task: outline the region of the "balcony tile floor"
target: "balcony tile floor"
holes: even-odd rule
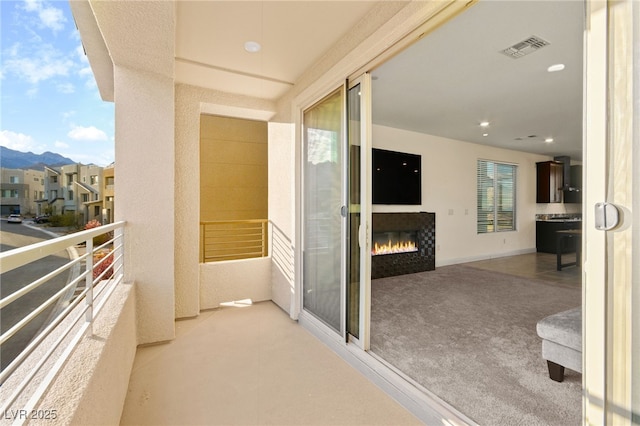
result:
[[[176,322],[176,339],[168,343],[138,348],[121,419],[121,425],[403,425],[420,424],[419,420],[384,393],[271,302],[264,302],[251,305],[222,308],[203,312],[196,318]]]

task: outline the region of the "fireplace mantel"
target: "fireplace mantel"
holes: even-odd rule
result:
[[[372,232],[416,231],[417,235],[418,250],[413,252],[372,256],[371,269],[372,279],[435,270],[435,213],[423,212],[413,213],[372,213]]]

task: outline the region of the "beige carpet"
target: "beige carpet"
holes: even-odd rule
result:
[[[374,280],[372,284],[372,331],[371,346],[373,352],[480,424],[487,425],[576,425],[581,422],[581,375],[567,369],[564,382],[558,383],[548,378],[546,363],[541,357],[541,341],[536,332],[536,323],[540,318],[581,305],[581,286],[545,282],[453,264],[433,271]]]

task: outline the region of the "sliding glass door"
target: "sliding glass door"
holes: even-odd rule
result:
[[[369,350],[370,275],[370,245],[369,241],[370,203],[369,191],[370,185],[370,113],[370,75],[366,73],[350,81],[347,95],[348,173],[348,211],[347,226],[348,230],[347,259],[347,331],[350,340],[365,350]]]
[[[368,191],[370,177],[368,131],[370,124],[367,102],[370,85],[370,76],[366,74],[350,82],[349,89],[340,88],[303,112],[303,240],[303,309],[332,328],[342,336],[364,349],[368,349],[368,333],[370,293],[370,265],[368,227],[370,213]]]
[[[337,90],[304,112],[303,119],[303,292],[303,308],[342,335],[344,331],[344,290],[346,212],[345,207],[345,192],[344,105],[344,92],[342,88]]]

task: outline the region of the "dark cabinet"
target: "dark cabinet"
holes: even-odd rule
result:
[[[537,182],[536,203],[558,203],[562,202],[563,182],[563,163],[554,161],[536,162]]]
[[[537,252],[557,254],[557,236],[556,231],[562,230],[581,229],[582,223],[581,221],[536,221],[536,248]],[[576,246],[577,238],[565,238],[563,242],[562,253],[568,253],[575,252]]]
[[[582,165],[574,165],[570,167],[570,179],[569,188],[564,190],[564,203],[582,203]]]

